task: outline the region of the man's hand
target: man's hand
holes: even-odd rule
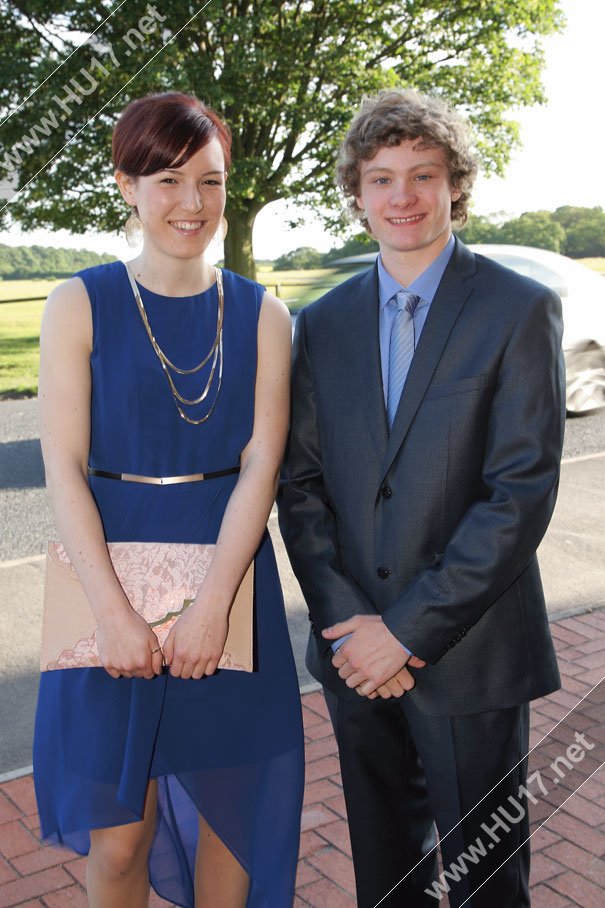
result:
[[[389,691],[391,696],[400,696],[415,685],[414,679],[405,668],[406,664],[419,668],[424,667],[425,663],[416,657],[410,656],[384,624],[380,616],[359,615],[324,630],[323,637],[331,641],[351,633],[352,637],[342,645],[332,659],[333,664],[338,670],[339,676],[344,679],[348,687],[356,689],[361,696],[368,696],[384,686],[385,691],[379,695],[384,696]]]
[[[368,699],[375,699],[379,697],[386,699],[393,697],[401,697],[415,686],[415,679],[408,670],[406,665],[392,678],[373,692],[367,695]],[[410,657],[407,663],[411,665],[415,657]],[[415,660],[420,663],[422,660]]]

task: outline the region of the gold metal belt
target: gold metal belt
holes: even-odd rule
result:
[[[145,476],[136,474],[113,472],[88,467],[88,475],[115,480],[157,485],[169,485],[190,482],[198,482],[222,477],[235,474],[240,472],[240,466],[218,471],[185,475],[180,476],[158,477]]]

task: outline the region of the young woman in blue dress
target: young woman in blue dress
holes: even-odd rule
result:
[[[299,696],[275,562],[266,527],[273,501],[288,428],[291,325],[286,306],[258,285],[225,270],[223,296],[206,252],[224,217],[231,134],[216,114],[192,96],[169,92],[136,100],[122,114],[113,136],[115,178],[143,233],[143,249],[130,264],[149,325],[145,327],[122,262],[89,269],[59,286],[49,296],[42,325],[39,394],[41,436],[49,494],[59,536],[79,576],[95,616],[101,668],[59,670],[42,673],[34,750],[36,789],[44,838],[89,854],[86,879],[91,908],[141,908],[148,904],[150,881],[162,897],[189,908],[283,908],[293,900],[303,782],[303,756]],[[117,540],[216,543],[213,559],[192,606],[179,617],[162,649],[153,631],[132,608],[114,573],[106,542]],[[247,567],[255,557],[255,672],[216,670],[226,638],[230,605]],[[182,369],[168,376],[151,339]],[[184,374],[207,355],[214,341],[216,358],[195,374]],[[132,473],[132,480],[90,474],[91,465],[109,473]],[[217,312],[223,307],[220,351],[217,347]],[[190,477],[209,471],[220,475],[203,481]],[[180,479],[167,487],[157,481],[165,475]]]

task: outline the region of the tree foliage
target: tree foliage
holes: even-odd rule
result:
[[[0,280],[36,279],[61,278],[69,277],[75,272],[85,268],[113,261],[115,257],[106,254],[100,255],[91,251],[62,248],[51,248],[38,245],[13,247],[0,243]]]
[[[312,247],[306,246],[299,247],[277,258],[273,264],[274,270],[286,270],[293,269],[300,270],[311,269],[321,267],[324,256],[319,251]]]
[[[565,238],[564,249],[566,254],[573,258],[605,256],[605,212],[602,207],[587,208],[568,206],[563,206],[556,209],[553,215],[554,220],[565,230]]]
[[[109,159],[110,131],[120,110],[133,98],[150,92],[176,89],[194,93],[221,112],[233,130],[234,165],[229,183],[227,265],[248,274],[254,273],[251,238],[255,216],[267,203],[289,197],[330,211],[331,224],[342,223],[332,177],[336,147],[362,95],[398,83],[441,94],[467,114],[476,129],[477,145],[486,171],[502,173],[518,137],[518,126],[506,113],[512,108],[544,101],[540,77],[543,61],[541,38],[563,25],[557,0],[350,0],[212,0],[200,13],[198,0],[174,0],[159,9],[144,0],[128,0],[109,18],[107,0],[0,0],[0,110],[14,114],[0,127],[0,177],[23,189],[10,206],[11,216],[25,227],[44,226],[85,233],[89,229],[116,230],[125,218],[124,206],[113,184]],[[84,37],[98,28],[92,40],[68,57]],[[18,111],[18,101],[40,87]]]
[[[574,258],[595,257],[605,256],[605,212],[601,207],[590,208],[563,206],[552,212],[546,211],[526,212],[514,219],[502,221],[501,216],[493,217],[472,215],[460,236],[467,243],[501,243],[531,246],[559,252]]]
[[[524,212],[522,215],[503,224],[500,230],[500,242],[516,245],[531,245],[556,252],[562,252],[564,246],[566,233],[562,226],[555,221],[551,213],[547,211]]]
[[[365,231],[363,231],[356,234],[341,244],[332,248],[323,257],[324,264],[328,264],[333,261],[345,257],[358,255],[371,252],[378,251],[378,242]]]
[[[365,230],[356,234],[345,241],[333,247],[326,253],[322,253],[313,247],[299,247],[279,257],[272,263],[275,270],[285,270],[292,269],[303,270],[319,268],[330,264],[338,259],[378,251],[378,243]]]
[[[471,213],[463,229],[458,231],[464,242],[468,244],[475,243],[489,244],[502,242],[500,232],[502,224],[495,216],[477,215]]]

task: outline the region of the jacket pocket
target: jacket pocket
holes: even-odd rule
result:
[[[484,390],[487,386],[487,378],[486,373],[472,377],[452,382],[437,384],[430,386],[425,396],[425,400],[462,393],[465,393],[478,390]]]

